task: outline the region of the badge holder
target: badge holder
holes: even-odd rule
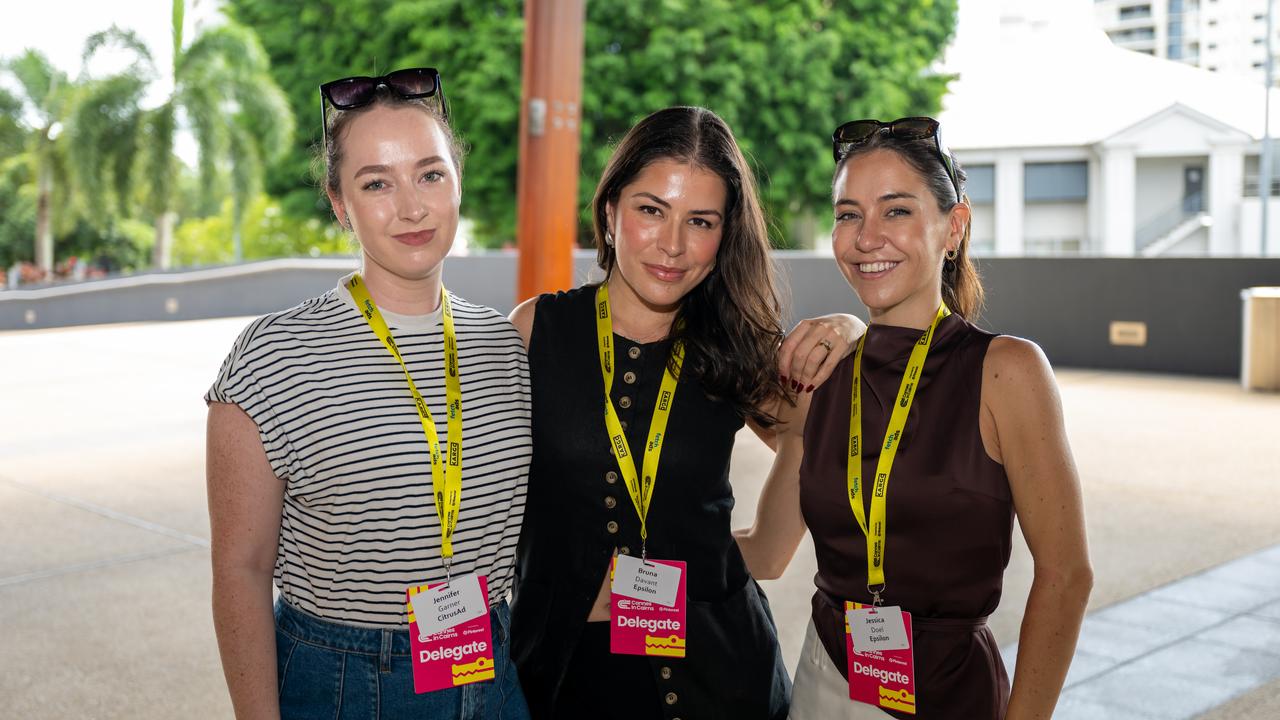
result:
[[[611,653],[618,654],[675,657],[686,657],[686,563],[682,561],[666,561],[620,555],[614,558],[610,565],[611,585]]]
[[[421,694],[477,682],[493,680],[495,676],[494,651],[488,601],[487,579],[484,575],[469,574],[434,585],[410,586],[406,592],[406,606],[408,615],[414,685],[415,693]]]
[[[855,701],[912,715],[916,714],[916,698],[913,649],[911,645],[911,615],[896,606],[883,607],[845,601],[845,630],[850,698]],[[878,602],[879,592],[872,594]]]

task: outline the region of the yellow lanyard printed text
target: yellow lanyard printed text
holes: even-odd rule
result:
[[[641,539],[647,540],[646,519],[654,488],[666,428],[679,378],[671,372],[671,362],[666,366],[650,428],[642,462],[643,482],[638,474],[625,434],[611,399],[611,392],[614,373],[614,361],[613,334],[607,283],[603,283],[596,290],[596,320],[600,363],[604,382],[605,421],[616,460],[641,523]],[[678,372],[684,357],[683,344],[677,341],[673,344],[671,355]]]
[[[861,338],[856,349],[853,370],[849,452],[847,475],[849,499],[855,517],[867,540],[868,570],[868,589],[879,586],[880,590],[872,590],[876,604],[885,585],[884,564],[886,525],[887,490],[892,468],[905,426],[921,377],[925,361],[939,323],[951,312],[942,304],[932,323],[913,347],[893,408],[877,463],[875,480],[870,505],[871,522],[869,527],[863,504],[861,416],[861,363],[866,335]]]
[[[427,403],[418,390],[389,329],[357,272],[346,282],[346,286],[373,332],[401,366],[422,425],[430,451],[432,467],[432,487],[437,513],[441,523],[442,541],[441,553],[447,564],[453,555],[452,537],[457,524],[461,499],[461,457],[462,419],[460,382],[456,336],[448,293],[441,285],[441,301],[444,336],[445,375],[447,410],[447,458],[442,455],[436,426]]]

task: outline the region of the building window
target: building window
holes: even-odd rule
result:
[[[1137,5],[1119,8],[1119,19],[1122,21],[1138,19],[1151,17],[1151,6],[1148,4],[1144,5]]]
[[[965,190],[972,204],[989,204],[994,202],[994,190],[995,178],[993,164],[964,166],[964,170],[967,176]]]
[[[1026,202],[1077,202],[1086,200],[1088,196],[1088,168],[1086,162],[1060,162],[1056,163],[1027,163],[1024,172],[1024,198]]]
[[[1112,39],[1116,41],[1122,42],[1138,40],[1152,40],[1155,36],[1155,29],[1151,27],[1140,27],[1115,32],[1111,34]]]

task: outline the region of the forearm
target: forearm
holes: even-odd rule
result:
[[[224,672],[237,720],[278,720],[279,706],[274,623],[272,607],[272,580],[270,572],[243,569],[221,570],[215,568],[213,590],[213,617]]]
[[[800,438],[786,437],[779,451],[758,501],[755,522],[751,528],[736,530],[734,534],[749,570],[756,579],[774,579],[781,576],[789,564],[805,533],[804,518],[800,508],[798,475],[803,454]]]
[[[1007,720],[1030,720],[1051,717],[1071,662],[1092,583],[1092,574],[1088,566],[1069,572],[1036,571],[1021,627],[1017,660]]]
[[[756,536],[752,529],[739,529],[732,532],[750,573],[755,578],[759,580],[770,580],[778,578],[785,569],[789,561],[789,557],[784,559],[769,551],[766,543],[762,543],[760,538]]]

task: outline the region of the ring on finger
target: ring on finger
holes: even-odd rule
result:
[[[818,341],[818,345],[820,345],[826,349],[828,353],[833,352],[833,345],[830,340],[824,338]]]

